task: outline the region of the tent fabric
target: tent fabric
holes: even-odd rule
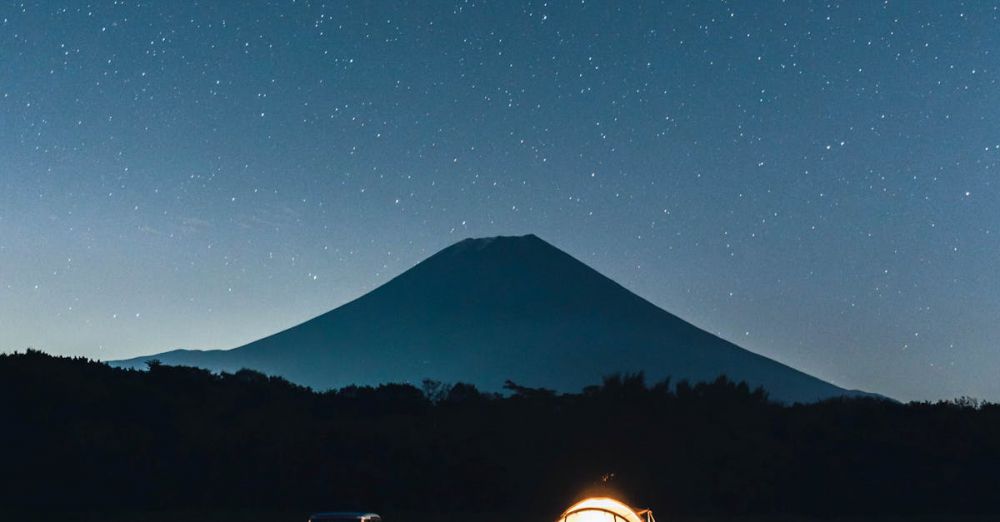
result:
[[[564,512],[558,522],[647,522],[632,509],[619,501],[609,498],[599,497],[597,498],[588,498],[573,505]]]

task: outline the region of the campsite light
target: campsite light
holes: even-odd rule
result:
[[[647,509],[637,511],[617,500],[606,497],[592,497],[573,504],[560,517],[558,522],[655,522],[651,510]]]

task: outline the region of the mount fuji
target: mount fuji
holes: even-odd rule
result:
[[[447,382],[467,382],[488,390],[499,390],[507,379],[526,386],[576,392],[610,374],[643,371],[648,378],[699,381],[715,379],[719,374],[765,388],[773,399],[788,402],[810,402],[838,396],[865,394],[842,388],[745,349],[698,328],[656,306],[536,236],[465,239],[437,253],[364,296],[303,323],[233,350],[178,350],[115,362],[116,366],[141,368],[153,358],[164,364],[195,366],[217,371],[235,371],[246,367],[318,389],[390,382],[418,383],[426,378]]]

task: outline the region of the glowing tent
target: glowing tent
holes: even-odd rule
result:
[[[569,507],[560,517],[558,522],[655,522],[651,511],[647,509],[637,511],[614,499],[603,497],[596,497],[583,500]]]

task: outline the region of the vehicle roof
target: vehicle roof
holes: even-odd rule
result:
[[[377,517],[382,518],[378,514],[370,512],[318,512],[310,515],[310,518],[322,517],[333,518],[364,518]]]

